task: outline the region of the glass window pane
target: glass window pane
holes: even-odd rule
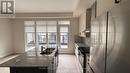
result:
[[[41,47],[46,47],[47,45],[47,41],[46,34],[47,36],[46,32],[37,32],[37,51],[41,51]]]
[[[26,46],[25,44],[26,48],[25,51],[31,50],[35,48],[35,22],[33,21],[26,21],[24,22],[25,28],[24,27],[25,31],[25,36],[26,42],[25,40]]]
[[[68,33],[61,33],[60,37],[61,35],[61,43],[62,43],[65,44],[63,43],[67,44],[68,42]]]
[[[41,51],[41,47],[46,47],[47,45],[47,37],[46,39],[47,32],[46,34],[47,30],[47,25],[46,27],[47,23],[46,21],[36,21],[36,29],[37,43],[37,49],[38,47],[37,51]]]
[[[61,25],[70,25],[70,21],[58,21],[58,24]]]
[[[68,48],[68,26],[61,26],[60,29],[60,47],[63,48]]]
[[[56,33],[48,33],[48,43],[52,43],[56,44]]]
[[[60,47],[63,48],[68,48],[68,33],[60,33]]]
[[[32,27],[27,26],[26,28],[25,26],[25,32],[34,32],[35,30],[35,28],[31,26]]]
[[[27,32],[27,45],[30,46],[34,45],[35,43],[35,34],[33,33]]]
[[[47,25],[56,25],[57,23],[57,21],[47,21]]]
[[[34,26],[35,24],[35,22],[33,21],[24,21],[24,25],[27,26]]]
[[[46,25],[47,24],[46,21],[36,21],[36,25]]]
[[[46,32],[47,29],[46,25],[46,21],[36,21],[36,32]]]
[[[46,33],[41,33],[43,32],[39,33],[38,34],[38,43],[41,44],[46,44]]]
[[[56,32],[50,32],[52,33],[48,33],[48,47],[52,48],[56,48]]]
[[[37,32],[46,32],[46,26],[42,25],[44,26],[39,25],[41,26],[37,26],[36,29]]]
[[[60,32],[68,32],[68,27],[60,27]]]
[[[57,32],[57,27],[55,26],[47,26],[47,32]]]

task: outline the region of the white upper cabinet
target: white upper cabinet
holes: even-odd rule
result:
[[[85,12],[80,16],[79,21],[79,30],[80,36],[85,37],[85,34],[83,32],[86,28],[86,12]]]

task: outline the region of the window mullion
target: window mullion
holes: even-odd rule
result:
[[[34,30],[35,36],[35,52],[37,52],[37,47],[38,49],[37,44],[37,30],[36,25],[36,21],[34,21],[35,25],[34,23],[34,28],[35,32]]]

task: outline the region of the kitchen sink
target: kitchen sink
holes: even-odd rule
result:
[[[56,48],[46,48],[45,50],[41,51],[40,55],[41,54],[46,54],[47,55],[52,54],[55,49]]]

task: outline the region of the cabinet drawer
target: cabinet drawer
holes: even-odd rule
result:
[[[10,69],[10,73],[48,73],[47,68],[39,67],[11,67]]]

